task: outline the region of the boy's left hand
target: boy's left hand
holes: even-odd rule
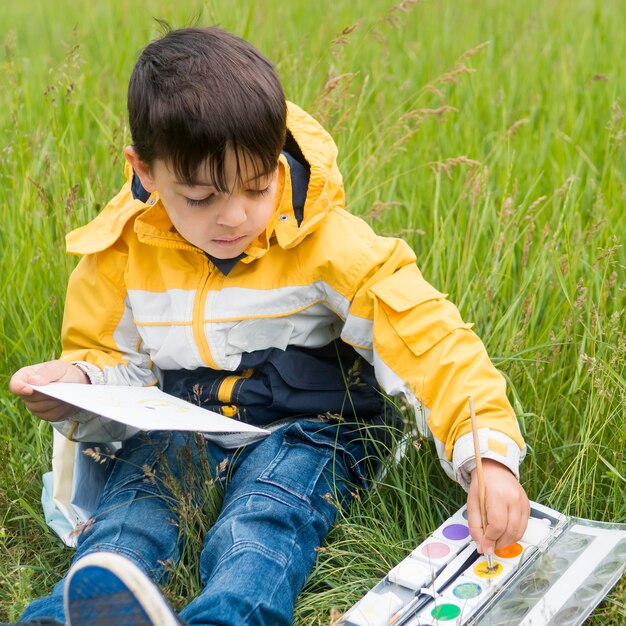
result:
[[[523,488],[517,479],[507,467],[496,461],[489,459],[482,459],[483,472],[485,485],[485,503],[487,515],[487,527],[483,530],[479,499],[479,493],[476,469],[471,472],[471,482],[467,500],[468,522],[471,536],[476,541],[480,554],[493,554],[494,550],[508,546],[519,540],[525,532],[530,512],[529,500]]]

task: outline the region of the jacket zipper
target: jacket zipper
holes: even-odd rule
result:
[[[193,332],[196,344],[203,362],[209,367],[216,370],[220,369],[213,358],[206,336],[204,320],[204,314],[206,307],[206,301],[208,296],[210,280],[215,268],[212,263],[205,258],[203,264],[203,272],[200,283],[196,292],[193,314]]]

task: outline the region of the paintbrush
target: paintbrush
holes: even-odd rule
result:
[[[469,396],[469,404],[474,447],[479,494],[479,503],[481,512],[483,532],[485,532],[487,527],[487,516],[485,500],[485,486],[478,434],[473,398]],[[493,555],[486,555],[489,570],[493,571],[494,567],[493,562]]]

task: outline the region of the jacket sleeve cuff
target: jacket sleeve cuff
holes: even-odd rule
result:
[[[519,465],[525,455],[526,449],[521,450],[513,439],[503,433],[487,428],[480,428],[478,434],[481,458],[494,460],[506,466],[515,476],[519,481]],[[453,452],[452,463],[455,478],[466,492],[470,489],[471,473],[476,466],[475,455],[472,432],[462,436],[456,441]]]
[[[52,423],[53,427],[61,434],[72,441],[107,442],[123,441],[136,434],[139,430],[121,423],[113,421],[90,411],[80,410],[64,420]],[[105,385],[104,372],[98,367],[86,361],[75,361],[71,363],[86,374],[91,384]]]
[[[52,423],[53,428],[69,440],[74,441],[83,441],[99,443],[124,441],[138,433],[139,429],[109,419],[88,411],[79,411],[68,418],[61,421]]]
[[[84,361],[75,361],[71,363],[85,373],[91,384],[105,384],[104,375],[103,371],[98,367],[88,362]]]

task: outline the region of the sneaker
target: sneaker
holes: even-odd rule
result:
[[[99,552],[90,554],[81,559],[70,569],[64,591],[64,608],[68,626],[181,626],[182,624],[170,607],[158,588],[144,573],[140,568],[127,558],[113,552]]]

